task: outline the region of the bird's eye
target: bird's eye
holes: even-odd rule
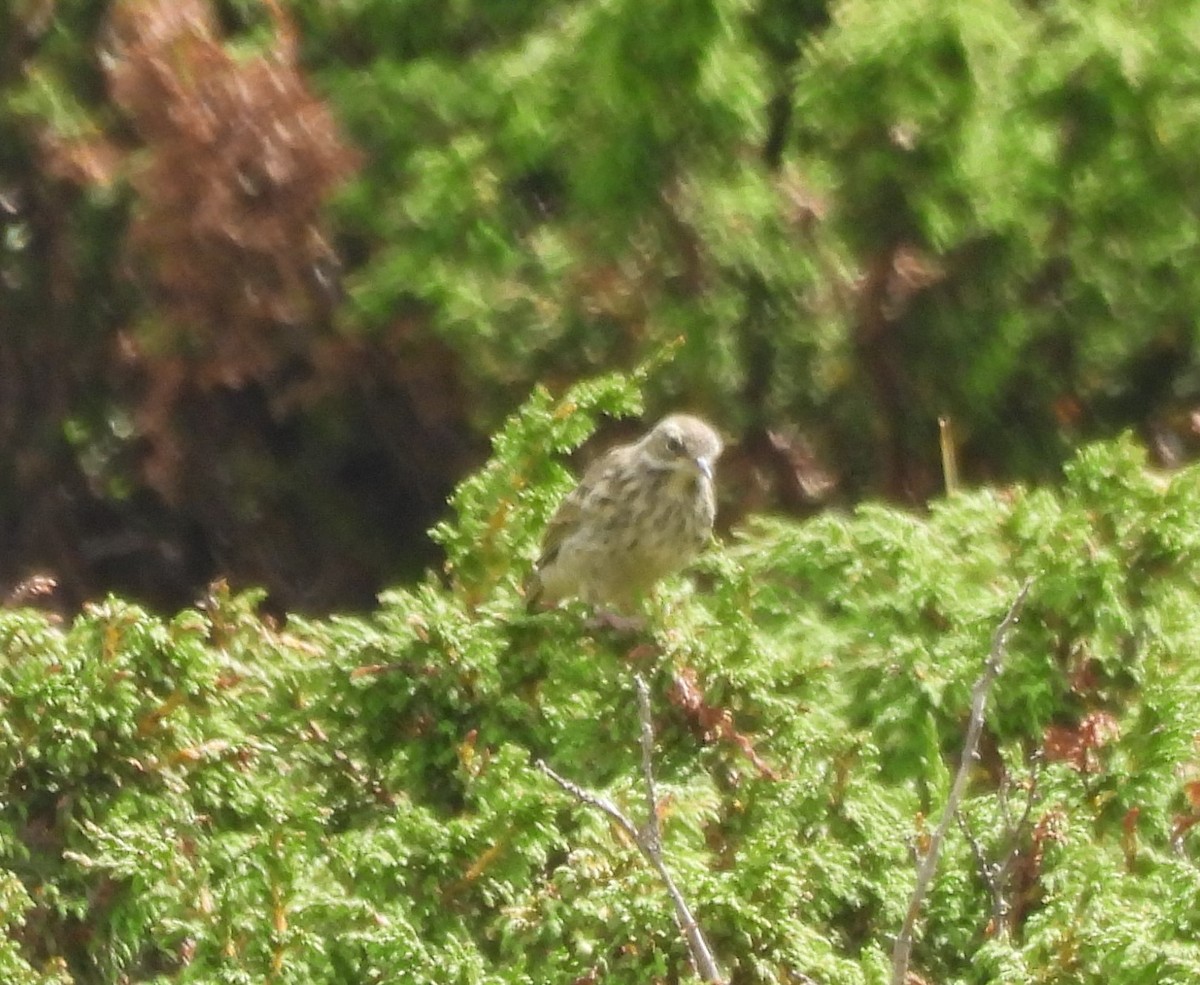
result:
[[[673,434],[667,436],[665,444],[667,451],[673,454],[678,454],[683,451],[683,440],[677,435]]]

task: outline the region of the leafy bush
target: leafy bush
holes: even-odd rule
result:
[[[1185,982],[1199,977],[1195,724],[1200,715],[1195,590],[1200,568],[1197,473],[1154,474],[1130,439],[1082,450],[1060,486],[960,493],[919,516],[872,505],[802,523],[764,518],[703,559],[695,576],[665,582],[637,639],[586,629],[579,606],[527,616],[518,587],[544,519],[567,480],[555,457],[586,439],[600,413],[628,413],[640,406],[636,385],[614,376],[578,387],[557,403],[539,393],[500,430],[490,464],[458,490],[454,518],[438,528],[450,577],[386,594],[376,615],[274,626],[255,613],[258,597],[215,589],[204,604],[166,621],[112,598],[62,627],[31,611],[0,612],[0,758],[5,790],[0,816],[8,936],[0,956],[9,981],[669,982],[687,976],[687,954],[658,879],[620,832],[532,768],[536,758],[637,814],[642,803],[633,671],[651,684],[665,855],[732,982],[881,982],[913,887],[914,860],[943,804],[989,637],[1027,574],[1036,578],[987,717],[987,737],[961,812],[964,832],[948,842],[914,958],[923,975],[940,982]]]

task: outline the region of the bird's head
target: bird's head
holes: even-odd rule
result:
[[[675,414],[662,419],[642,440],[643,451],[657,466],[696,473],[712,481],[716,462],[723,449],[722,440],[712,427],[699,418],[684,414]]]

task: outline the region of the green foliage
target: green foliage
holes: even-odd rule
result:
[[[371,86],[358,66],[320,65],[320,78],[374,163],[342,204],[347,225],[382,248],[355,275],[348,329],[379,331],[399,307],[416,304],[465,361],[491,421],[506,413],[511,382],[598,370],[682,332],[688,340],[675,369],[649,388],[650,406],[697,398],[739,428],[766,414],[800,419],[849,485],[929,490],[930,434],[938,414],[953,413],[972,464],[1002,460],[1005,473],[1050,476],[1076,436],[1109,430],[1195,391],[1193,287],[1184,264],[1192,239],[1190,173],[1195,141],[1186,5],[1161,3],[1151,18],[1119,4],[1064,3],[1025,11],[998,0],[781,4],[766,0],[748,4],[523,4],[528,17],[501,24],[487,13],[463,62],[461,26],[445,21],[441,40],[396,50],[390,43],[369,47]],[[324,5],[299,3],[296,8],[315,33],[366,34],[379,4],[343,11],[335,28]]]
[[[1158,476],[1130,439],[1083,450],[1057,488],[960,493],[920,517],[873,505],[803,523],[763,519],[703,559],[697,575],[664,583],[639,646],[585,627],[576,608],[527,617],[518,587],[536,532],[567,479],[554,458],[585,440],[599,415],[635,412],[642,378],[609,377],[577,387],[559,402],[538,391],[496,436],[493,460],[454,495],[455,518],[436,530],[449,558],[450,582],[388,592],[376,615],[274,627],[255,614],[258,597],[215,590],[202,606],[165,621],[115,599],[92,607],[65,628],[29,611],[0,612],[0,769],[6,793],[0,807],[7,928],[0,964],[12,982],[219,981],[492,983],[657,980],[686,975],[688,957],[657,876],[606,818],[571,799],[531,765],[539,758],[637,816],[644,810],[631,672],[650,678],[657,733],[656,765],[667,859],[727,971],[742,983],[801,976],[849,985],[882,981],[914,881],[913,852],[942,808],[960,749],[969,699],[995,627],[1027,574],[1037,579],[988,710],[986,750],[961,811],[974,846],[952,834],[927,909],[915,962],[929,978],[949,982],[1194,980],[1200,973],[1195,921],[1200,890],[1188,784],[1199,768],[1191,724],[1200,713],[1195,586],[1200,572],[1197,472]],[[1008,909],[1000,925],[978,858],[1000,862],[1011,849],[1018,860],[999,887]]]

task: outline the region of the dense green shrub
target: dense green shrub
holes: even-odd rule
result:
[[[687,957],[657,877],[616,829],[532,768],[537,757],[637,814],[642,800],[632,672],[649,677],[658,736],[656,757],[667,858],[733,982],[880,983],[914,883],[914,858],[942,806],[961,744],[969,697],[994,629],[1026,575],[1036,578],[988,713],[987,739],[961,813],[968,833],[949,839],[914,959],[934,982],[1186,982],[1200,978],[1194,814],[1200,684],[1197,662],[1200,486],[1195,470],[1156,475],[1129,439],[1083,449],[1057,487],[959,493],[920,516],[875,506],[806,522],[762,519],[704,558],[695,576],[666,582],[648,610],[648,629],[632,638],[585,628],[580,607],[527,616],[518,588],[542,524],[567,481],[555,457],[586,439],[599,413],[629,413],[639,406],[635,388],[615,376],[579,387],[558,403],[539,393],[497,435],[493,460],[457,492],[454,517],[436,531],[449,556],[448,579],[386,594],[376,615],[276,626],[256,614],[257,597],[215,589],[203,605],[165,621],[112,598],[61,627],[30,611],[0,612],[0,839],[7,932],[0,963],[10,981],[671,982],[687,976]],[[1017,849],[999,892],[1007,907],[999,920],[978,859],[998,861]]]

